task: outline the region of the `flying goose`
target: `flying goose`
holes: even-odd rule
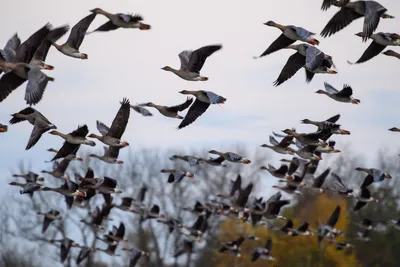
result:
[[[67,41],[63,45],[56,44],[53,39],[52,44],[58,50],[65,55],[70,57],[84,59],[88,59],[88,55],[79,51],[79,49],[82,43],[88,28],[96,16],[96,12],[87,16],[82,19],[72,28],[69,36]]]
[[[365,178],[361,188],[367,187],[368,186],[374,182],[382,182],[385,178],[387,179],[391,179],[392,177],[390,174],[386,173],[381,170],[373,168],[364,168],[358,167],[354,170],[365,172],[368,174]]]
[[[324,94],[331,98],[332,99],[339,102],[357,104],[357,106],[360,102],[360,100],[352,97],[353,92],[352,88],[348,85],[344,85],[342,90],[340,91],[339,91],[332,86],[326,82],[324,82],[324,84],[326,91],[325,91],[321,89],[315,92],[319,94]]]
[[[307,119],[305,119],[301,120],[301,123],[304,124],[310,124],[314,125],[318,127],[318,131],[320,131],[326,128],[334,126],[337,121],[339,120],[340,116],[340,114],[338,114],[334,116],[329,118],[329,119],[322,121],[315,121]]]
[[[353,193],[354,190],[349,188],[343,184],[342,180],[341,180],[340,176],[335,173],[332,172],[331,175],[332,179],[331,181],[331,185],[326,189],[328,189],[341,195],[344,195],[348,197],[353,197],[352,193]]]
[[[179,70],[173,68],[169,66],[162,67],[162,70],[168,71],[172,72],[181,78],[185,80],[192,81],[207,81],[208,78],[200,75],[200,71],[205,63],[206,59],[214,53],[222,48],[222,45],[211,45],[209,46],[205,46],[193,51],[189,50],[185,50],[178,55],[181,62],[181,66]]]
[[[137,28],[141,30],[150,30],[151,26],[147,24],[142,23],[143,19],[142,15],[137,14],[133,15],[120,13],[114,14],[107,12],[100,8],[97,8],[90,10],[91,13],[103,15],[109,19],[109,21],[105,23],[92,32],[89,33],[92,33],[98,31],[104,32],[118,29],[119,28]]]
[[[65,199],[68,209],[71,209],[74,199],[75,196],[83,197],[86,196],[85,192],[79,190],[79,186],[75,183],[69,180],[65,180],[64,184],[62,186],[55,188],[45,187],[44,186],[43,191],[51,191],[59,193],[65,196]]]
[[[110,234],[104,235],[107,237],[117,242],[128,242],[128,240],[126,239],[124,239],[125,231],[125,227],[122,221],[117,229],[114,225],[113,228],[112,234]]]
[[[387,18],[395,18],[385,12],[388,10],[376,1],[354,1],[346,4],[335,14],[322,31],[321,34],[322,37],[328,37],[343,29],[347,26],[353,21],[359,18],[364,17],[363,33],[364,33],[363,41],[367,41],[367,38],[371,36],[378,26],[380,18],[386,19]]]
[[[286,129],[281,132],[291,135],[300,142],[304,145],[310,145],[326,147],[327,145],[328,144],[323,141],[320,141],[316,133],[299,133],[294,131],[290,129]]]
[[[227,99],[214,93],[210,91],[199,90],[197,91],[190,91],[185,90],[178,92],[186,95],[195,95],[196,99],[193,104],[189,109],[185,117],[178,127],[180,129],[185,127],[191,124],[200,116],[206,111],[211,104],[224,104]]]
[[[76,264],[78,265],[85,259],[89,256],[91,252],[95,252],[97,249],[98,248],[92,248],[85,246],[77,246],[81,249],[78,255],[76,260]]]
[[[85,138],[89,131],[87,125],[81,125],[83,126],[78,126],[78,128],[72,132],[67,134],[64,134],[60,132],[54,130],[48,133],[53,135],[57,135],[64,139],[65,141],[63,145],[59,150],[52,160],[53,161],[57,159],[66,157],[70,154],[72,154],[76,155],[77,152],[82,144],[84,145],[95,146],[95,143]]]
[[[234,181],[232,180],[230,181],[231,189],[229,195],[219,194],[216,196],[221,198],[232,199],[234,197],[236,192],[241,190],[241,186],[242,180],[240,173]]]
[[[29,64],[33,57],[33,56],[40,45],[50,31],[51,26],[48,22],[47,24],[30,36],[26,41],[19,45],[12,60],[10,62],[0,59],[0,69],[4,70],[9,71],[0,78],[0,102],[4,100],[11,93],[28,79],[29,70],[32,68],[28,85],[26,91],[32,91],[32,89],[43,89],[47,83],[47,79],[44,73],[40,71],[40,68]]]
[[[369,230],[374,230],[373,223],[373,221],[367,218],[363,218],[363,220],[359,223],[355,223],[356,225],[365,230],[371,231]]]
[[[248,159],[244,158],[241,156],[235,153],[231,152],[221,152],[214,150],[210,150],[209,153],[211,154],[215,154],[219,156],[224,158],[226,160],[230,162],[236,163],[240,163],[249,164],[252,162]]]
[[[275,82],[274,81],[274,86],[279,86],[287,80],[296,74],[298,70],[304,67],[306,71],[306,82],[310,82],[312,80],[315,73],[319,73],[336,74],[337,72],[330,68],[335,65],[333,64],[332,57],[324,53],[317,48],[311,45],[304,43],[300,44],[287,46],[286,49],[292,49],[297,51],[296,53],[289,57],[279,76]]]
[[[194,178],[194,174],[192,173],[179,170],[171,169],[163,169],[162,168],[161,173],[169,173],[168,179],[168,183],[178,183],[182,181],[184,177]]]
[[[340,234],[342,232],[341,231],[335,228],[335,226],[339,218],[340,214],[340,206],[337,206],[329,218],[326,224],[320,224],[318,230],[318,241],[319,243],[324,239],[327,237],[335,236]]]
[[[367,203],[374,202],[379,202],[378,200],[372,197],[371,198],[371,194],[368,188],[364,187],[359,190],[352,191],[354,192],[352,193],[354,197],[357,201],[355,207],[354,205],[353,211],[355,211],[359,210],[364,207]]]
[[[186,101],[183,103],[178,105],[172,106],[163,106],[155,104],[151,102],[146,103],[147,108],[148,107],[152,107],[158,110],[160,114],[164,115],[164,116],[172,118],[183,119],[183,117],[179,115],[178,114],[179,111],[183,111],[189,107],[192,103],[193,102],[193,98],[188,97]]]
[[[275,21],[267,21],[264,25],[277,28],[283,32],[260,56],[261,57],[265,56],[284,48],[292,44],[297,41],[300,41],[312,44],[313,45],[318,45],[319,41],[313,37],[316,34],[301,27],[290,25],[285,26],[274,22]]]
[[[45,69],[51,70],[55,67],[45,64],[46,57],[51,46],[51,40],[55,41],[65,34],[69,26],[65,26],[49,31],[50,25],[47,25],[33,35],[19,47],[12,61],[8,62],[0,61],[0,69],[5,69],[10,70],[0,81],[0,88],[4,88],[4,92],[3,97],[6,98],[11,92],[17,88],[27,80],[29,81],[26,88],[25,97],[26,103],[30,105],[36,105],[42,98],[48,81],[54,81],[54,78],[48,76],[40,70]]]
[[[83,161],[83,159],[75,156],[76,155],[71,154],[67,156],[59,163],[56,161],[53,162],[53,170],[51,171],[43,170],[42,173],[46,173],[51,175],[56,178],[64,179],[68,180],[71,178],[70,177],[65,175],[65,172],[68,167],[71,160],[74,160]]]
[[[253,253],[252,258],[252,262],[254,262],[258,260],[259,258],[265,260],[270,261],[274,261],[275,259],[275,258],[271,256],[272,244],[272,239],[269,238],[266,242],[265,246],[263,247],[256,247]]]
[[[225,253],[232,256],[238,257],[242,257],[241,253],[240,252],[240,248],[241,244],[245,241],[245,238],[243,237],[239,237],[239,238],[233,241],[227,242],[222,244],[222,246],[218,251],[218,252],[223,253]]]
[[[69,26],[65,25],[51,30],[47,35],[35,52],[29,64],[37,66],[41,69],[45,69],[50,70],[54,69],[54,66],[45,63],[48,52],[52,44],[58,40],[69,30]]]
[[[21,183],[17,182],[10,182],[9,185],[22,187],[22,190],[20,190],[20,194],[29,194],[30,197],[33,197],[34,192],[37,191],[42,191],[44,187],[43,185],[32,182]]]
[[[60,212],[56,210],[50,210],[50,211],[46,213],[39,212],[36,214],[40,215],[44,215],[44,219],[43,223],[42,232],[43,234],[45,232],[52,221],[57,220],[62,220],[62,217],[60,216]]]
[[[117,147],[121,148],[129,145],[129,143],[120,140],[125,130],[129,120],[130,112],[130,103],[128,98],[124,98],[120,107],[114,119],[110,128],[98,120],[96,123],[97,128],[101,134],[101,136],[94,134],[87,135],[90,138],[95,138],[107,145],[111,147]]]
[[[285,178],[287,173],[289,169],[290,168],[286,165],[281,165],[278,169],[273,166],[270,164],[268,164],[268,167],[262,166],[260,169],[268,171],[271,175],[277,178]]]
[[[30,107],[28,107],[10,116],[14,117],[10,120],[10,124],[15,124],[26,120],[34,126],[29,140],[25,150],[28,150],[34,146],[39,140],[44,133],[52,129],[57,129],[57,127],[53,124],[41,113],[35,109]]]
[[[23,178],[27,181],[26,182],[36,183],[40,181],[41,182],[45,180],[43,177],[39,177],[39,175],[33,172],[30,171],[26,174],[13,174],[12,177],[19,178]]]
[[[300,184],[301,189],[302,188],[306,188],[308,190],[320,193],[322,193],[325,191],[322,187],[326,179],[326,178],[329,174],[331,169],[329,168],[328,168],[318,176],[317,177],[313,179],[313,181],[311,185],[309,185],[305,183]]]
[[[174,155],[169,158],[169,159],[173,161],[178,159],[189,163],[190,166],[195,166],[199,164],[199,161],[200,159],[196,157],[188,155],[180,156],[182,155]]]
[[[80,247],[80,245],[74,241],[68,238],[65,238],[60,240],[55,240],[53,239],[48,241],[51,243],[61,242],[60,243],[60,261],[63,263],[66,259],[68,256],[71,247]]]
[[[123,164],[124,162],[118,159],[120,147],[112,146],[107,146],[109,147],[104,146],[103,149],[104,150],[104,154],[101,156],[102,155],[90,154],[89,157],[91,157],[96,158],[103,161],[107,163],[114,164]]]
[[[394,127],[393,127],[389,129],[389,131],[396,132],[400,132],[400,128]]]
[[[359,36],[365,38],[369,38],[373,40],[372,42],[360,58],[354,63],[353,63],[349,61],[347,62],[352,65],[355,64],[359,64],[367,61],[378,55],[388,46],[400,46],[400,35],[399,35],[395,33],[385,33],[381,32],[374,34],[373,33],[370,37],[364,36],[366,35],[362,32],[356,34],[356,36]]]
[[[291,135],[287,135],[289,136],[286,136],[279,142],[272,136],[269,137],[269,140],[272,145],[264,144],[260,146],[263,147],[269,148],[276,152],[280,154],[288,154],[292,155],[294,154],[294,150],[293,149],[289,147],[292,143],[294,137]]]
[[[139,261],[142,256],[149,256],[149,253],[145,252],[140,250],[135,247],[131,248],[122,248],[123,251],[126,251],[130,253],[131,255],[129,263],[129,267],[135,267],[136,265]]]

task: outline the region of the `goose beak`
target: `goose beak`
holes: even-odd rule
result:
[[[392,176],[388,174],[387,175],[386,173],[385,178],[390,179],[392,178]]]
[[[192,173],[187,173],[186,176],[190,178],[193,178],[194,176],[194,174]]]
[[[350,131],[345,130],[341,129],[340,128],[339,132],[344,135],[350,135]]]
[[[359,103],[357,101],[353,100],[351,100],[351,103],[354,104],[358,105]]]
[[[331,70],[330,71],[329,69],[328,74],[337,74],[337,71]]]
[[[309,41],[310,44],[315,45],[319,45],[319,41],[317,39],[313,39]]]
[[[129,146],[129,143],[127,142],[122,142],[121,145],[121,147],[124,147]]]
[[[252,162],[250,160],[246,159],[242,159],[241,162],[245,164],[249,164]]]

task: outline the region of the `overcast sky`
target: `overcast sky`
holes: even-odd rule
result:
[[[88,61],[67,57],[52,48],[45,62],[55,66],[54,70],[47,73],[56,80],[48,85],[42,101],[35,107],[57,126],[59,131],[67,133],[75,129],[78,124],[87,124],[91,132],[97,133],[94,121],[99,120],[110,125],[123,97],[128,97],[133,104],[150,101],[163,105],[175,105],[183,102],[187,98],[177,92],[184,90],[210,90],[227,98],[226,104],[219,106],[211,106],[203,116],[190,126],[178,131],[179,120],[161,116],[157,111],[152,110],[154,117],[143,117],[133,111],[123,139],[129,141],[130,147],[120,151],[121,159],[131,150],[147,148],[198,148],[224,150],[231,144],[244,143],[251,149],[258,149],[261,144],[268,142],[268,135],[273,131],[278,132],[286,128],[296,127],[298,132],[311,132],[316,128],[299,124],[301,119],[322,120],[339,113],[343,116],[339,121],[343,128],[351,131],[351,136],[334,136],[338,149],[344,150],[349,146],[372,161],[379,147],[396,151],[400,136],[387,130],[393,126],[400,126],[398,118],[400,114],[398,80],[400,61],[394,58],[381,55],[364,64],[351,66],[346,61],[356,61],[371,42],[364,43],[354,34],[362,30],[362,20],[356,21],[342,31],[327,39],[316,36],[320,41],[320,49],[334,58],[339,74],[335,75],[316,75],[311,84],[306,84],[304,71],[300,70],[294,77],[277,88],[273,84],[289,56],[294,52],[290,50],[281,51],[254,61],[253,56],[260,55],[280,34],[279,30],[263,25],[268,19],[283,24],[292,24],[319,33],[337,10],[333,7],[325,13],[320,10],[321,2],[312,0],[300,1],[285,0],[275,1],[255,0],[250,2],[234,0],[204,0],[200,2],[179,0],[159,1],[51,1],[47,0],[35,1],[16,0],[0,10],[0,24],[4,26],[0,34],[1,47],[16,31],[23,41],[48,22],[56,27],[65,24],[72,26],[89,13],[90,8],[100,7],[112,13],[122,12],[141,13],[144,17],[144,22],[153,26],[150,31],[124,29],[103,33],[95,33],[86,37],[80,50],[89,55]],[[30,162],[36,172],[46,167],[43,161],[52,158],[46,149],[52,147],[59,149],[63,139],[46,133],[36,146],[25,152],[25,148],[33,126],[26,122],[9,127],[8,133],[0,134],[0,174],[5,178],[15,169],[18,161]],[[210,78],[208,82],[188,82],[160,69],[166,64],[179,69],[180,62],[178,56],[181,51],[217,43],[223,44],[223,49],[210,56],[201,73]],[[327,97],[313,92],[323,88],[324,80],[339,88],[345,83],[352,85],[355,97],[361,100],[360,106],[335,102]],[[13,92],[0,106],[0,123],[8,123],[11,114],[27,107],[24,100],[25,84]],[[382,20],[377,31],[397,32],[399,23],[395,20]],[[381,0],[382,4],[395,16],[399,16],[400,2],[395,0]],[[95,28],[107,21],[104,16],[98,15],[89,29]],[[95,148],[83,147],[91,152],[102,152],[102,145],[98,142]],[[65,42],[69,33],[58,42]]]

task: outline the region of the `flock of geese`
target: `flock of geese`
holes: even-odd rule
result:
[[[20,193],[32,195],[37,191],[54,191],[64,196],[68,208],[85,207],[94,194],[104,195],[104,204],[89,214],[89,219],[81,222],[99,232],[106,232],[103,237],[96,237],[108,246],[104,249],[97,247],[91,248],[83,246],[68,238],[49,241],[60,244],[60,261],[64,262],[73,246],[81,249],[76,262],[80,263],[91,253],[98,251],[114,256],[120,243],[125,241],[125,225],[121,223],[108,231],[103,224],[113,208],[140,215],[141,221],[155,220],[166,225],[170,232],[179,231],[184,237],[183,247],[175,253],[174,257],[193,252],[196,242],[202,242],[207,231],[209,217],[222,216],[265,227],[293,237],[318,235],[318,242],[325,241],[336,245],[339,250],[353,245],[335,240],[344,233],[335,227],[341,212],[339,205],[325,223],[319,225],[317,230],[310,229],[307,222],[296,228],[291,220],[280,215],[281,208],[291,203],[289,199],[282,199],[281,191],[290,194],[303,194],[303,190],[318,194],[329,192],[355,199],[354,213],[370,203],[379,201],[370,194],[369,186],[392,177],[382,170],[360,167],[355,170],[367,173],[364,182],[357,188],[350,188],[344,184],[339,176],[329,168],[316,175],[318,163],[322,158],[322,154],[339,153],[334,141],[330,139],[333,135],[349,135],[350,131],[343,129],[337,122],[341,115],[336,115],[324,121],[302,120],[302,123],[317,126],[315,133],[299,133],[293,128],[284,130],[282,134],[273,133],[270,137],[270,144],[261,145],[279,154],[294,155],[291,160],[284,159],[279,169],[271,165],[260,167],[286,185],[274,187],[280,190],[268,199],[250,197],[253,187],[253,182],[243,186],[241,175],[231,182],[229,194],[222,193],[217,196],[219,200],[204,204],[199,202],[186,210],[198,216],[194,224],[187,226],[175,218],[162,214],[158,205],[147,208],[144,204],[147,188],[140,188],[137,198],[123,197],[120,205],[115,202],[112,195],[123,193],[118,188],[118,181],[109,177],[97,178],[90,167],[84,177],[78,177],[75,182],[65,173],[72,160],[83,161],[76,155],[81,145],[96,146],[95,140],[104,144],[104,155],[89,154],[94,158],[110,164],[124,164],[118,158],[120,149],[130,145],[122,137],[128,123],[131,109],[144,116],[153,116],[147,108],[155,108],[163,116],[181,120],[178,130],[191,124],[208,109],[210,105],[224,104],[227,99],[213,92],[204,90],[192,91],[183,90],[178,93],[189,95],[183,103],[172,106],[157,105],[151,102],[134,105],[126,98],[121,101],[119,109],[110,127],[100,121],[95,122],[99,133],[89,133],[88,125],[81,125],[67,133],[58,131],[56,125],[31,106],[41,101],[48,82],[55,80],[43,71],[55,69],[45,61],[52,45],[64,55],[79,59],[88,59],[88,55],[79,50],[84,39],[89,33],[110,31],[120,28],[131,28],[150,31],[151,26],[144,23],[142,16],[119,13],[113,14],[96,7],[72,28],[67,41],[63,44],[56,43],[69,29],[68,25],[54,28],[48,23],[22,43],[17,34],[13,35],[0,52],[0,71],[5,73],[0,77],[0,103],[27,80],[25,100],[29,107],[11,115],[10,125],[26,121],[34,126],[25,149],[31,149],[45,133],[57,136],[65,141],[59,149],[48,149],[54,153],[52,170],[41,171],[63,182],[60,187],[52,188],[43,184],[44,178],[33,172],[12,175],[26,180],[23,184],[17,181],[9,183],[22,188]],[[382,5],[375,1],[323,0],[322,11],[334,6],[340,9],[321,32],[321,37],[328,37],[338,32],[357,19],[364,17],[363,30],[356,35],[364,41],[372,40],[371,44],[358,60],[354,64],[364,63],[381,53],[387,46],[400,46],[400,36],[395,33],[374,33],[381,19],[393,18]],[[316,74],[335,74],[333,59],[316,47],[321,42],[315,38],[316,34],[301,27],[290,25],[285,26],[269,20],[265,25],[279,29],[282,33],[259,58],[284,49],[292,49],[296,52],[290,56],[274,84],[278,86],[292,77],[301,68],[305,69],[306,81],[310,82]],[[220,44],[203,46],[196,50],[185,50],[178,55],[181,63],[179,70],[166,65],[162,69],[188,81],[207,81],[208,77],[202,76],[200,72],[207,58],[222,48]],[[217,157],[201,158],[191,155],[174,155],[169,159],[186,161],[188,166],[205,165],[217,167],[228,167],[226,163],[251,164],[250,160],[236,153],[210,150]],[[346,85],[340,90],[325,82],[325,90],[316,91],[340,102],[358,104],[360,100],[353,98],[352,86]],[[260,239],[253,236],[246,237],[240,236],[235,240],[221,244],[218,252],[241,258],[240,246],[246,239],[254,241]],[[195,174],[183,169],[164,169],[160,171],[168,175],[167,183],[180,183],[186,178],[193,178]],[[264,245],[255,247],[252,260],[273,260],[272,242],[269,238]],[[53,221],[62,220],[62,215],[57,209],[37,214],[44,217],[42,233],[46,231]],[[369,241],[368,232],[374,230],[373,221],[366,218],[358,224],[364,231],[359,233],[360,240]],[[132,255],[129,266],[134,267],[141,257],[150,255],[135,247],[121,248]],[[104,15],[109,20],[93,31],[87,32],[96,15]],[[283,220],[287,223],[281,228],[271,227],[270,220]],[[400,54],[388,49],[384,55],[400,58]],[[391,220],[391,225],[400,231],[400,220]],[[0,124],[0,132],[6,133],[9,126]],[[179,114],[188,108],[185,117]],[[400,132],[395,126],[391,131]]]

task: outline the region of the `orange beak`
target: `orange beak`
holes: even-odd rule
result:
[[[390,179],[392,178],[392,176],[388,174],[387,175],[386,173],[385,178]]]
[[[350,135],[350,131],[345,130],[341,129],[339,130],[341,134],[346,135]]]
[[[129,143],[127,142],[122,142],[121,145],[121,147],[124,147],[129,146]]]
[[[193,178],[194,176],[194,174],[192,173],[187,173],[186,176],[190,178]]]
[[[83,54],[81,57],[81,59],[88,59],[88,55],[87,54]]]
[[[293,177],[292,176],[288,176],[286,179],[290,181],[294,180],[293,179]]]
[[[241,162],[245,164],[249,164],[252,162],[250,160],[246,159],[242,159],[242,161]]]
[[[331,70],[327,73],[330,74],[337,74],[337,71]]]
[[[76,194],[80,197],[85,197],[86,195],[86,193],[80,191]]]
[[[50,65],[44,64],[44,69],[49,70],[53,70],[54,68],[54,67]]]
[[[315,45],[319,45],[319,41],[317,39],[313,39],[309,41],[310,44]]]
[[[3,127],[1,127],[0,130],[0,132],[6,132],[7,130],[7,128]]]
[[[119,164],[123,164],[125,162],[121,161],[118,161],[115,163]]]
[[[353,100],[351,100],[351,103],[354,104],[358,105],[359,103],[357,101]]]
[[[142,22],[139,27],[140,30],[150,30],[151,28],[151,26],[146,24],[142,24]]]
[[[83,159],[79,157],[74,158],[79,161],[83,161]]]

